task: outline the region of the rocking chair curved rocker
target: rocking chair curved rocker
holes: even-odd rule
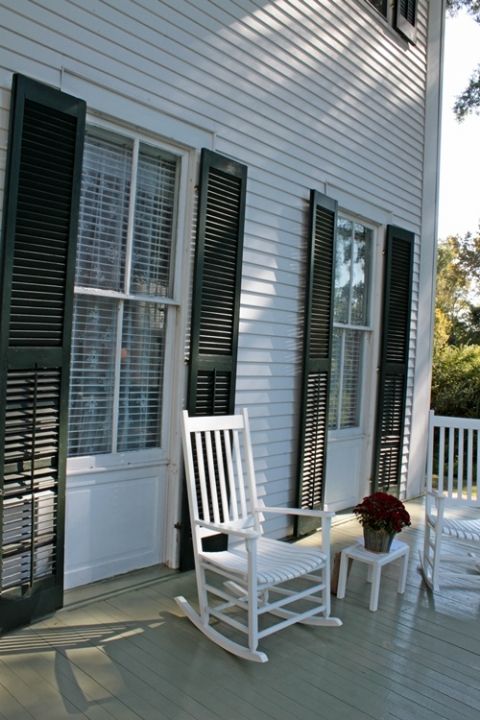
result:
[[[267,655],[257,649],[259,640],[294,623],[322,626],[340,626],[342,621],[330,615],[330,527],[332,512],[262,506],[257,497],[247,410],[240,415],[205,417],[189,417],[187,411],[183,413],[182,431],[199,607],[198,613],[182,595],[176,598],[179,607],[198,629],[224,649],[244,659],[266,663]],[[263,516],[267,513],[314,516],[322,523],[322,549],[304,547],[264,537],[262,529]],[[228,536],[228,548],[217,552],[204,550],[202,542],[205,537],[220,533]],[[272,615],[281,619],[266,625],[266,617]],[[246,644],[236,638],[247,635]],[[212,627],[211,620],[216,621],[216,628]],[[222,625],[228,634],[220,631]]]

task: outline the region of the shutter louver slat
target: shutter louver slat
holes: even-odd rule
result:
[[[199,415],[228,414],[230,410],[231,382],[231,374],[227,372],[199,371],[197,379],[197,396],[196,401],[195,414]]]
[[[399,493],[403,443],[408,362],[413,254],[414,234],[390,225],[387,230],[387,239],[385,261],[384,302],[381,355],[380,361],[375,448],[373,468],[373,483],[374,489]]]
[[[312,190],[310,200],[310,233],[305,306],[305,324],[302,405],[300,415],[300,430],[298,499],[300,508],[317,509],[323,506],[328,432],[329,387],[331,371],[334,269],[337,202]],[[319,522],[308,518],[299,518],[297,522],[296,535],[303,535],[316,529]]]
[[[311,310],[310,341],[310,357],[329,358],[330,354],[331,330],[331,302],[332,280],[331,274],[333,265],[333,248],[332,239],[335,233],[335,214],[328,210],[318,207],[317,212],[315,230],[315,254],[322,256],[322,262],[314,262]]]
[[[73,282],[85,106],[82,101],[16,74],[13,81],[2,256],[2,302],[0,362],[0,389],[5,420],[0,426],[0,460],[3,470],[1,483],[2,499],[0,518],[0,632],[26,623],[61,606],[63,590],[63,538],[67,403]]]
[[[63,310],[66,266],[70,229],[71,194],[69,190],[75,154],[75,142],[61,144],[58,140],[62,131],[67,132],[74,138],[76,130],[75,120],[48,108],[43,108],[38,103],[26,100],[24,111],[24,127],[19,176],[19,191],[17,201],[16,232],[13,259],[10,306],[10,346],[61,346],[63,339]],[[49,205],[49,212],[45,214],[45,198],[43,193],[38,191],[35,180],[41,176],[43,186],[55,191],[56,203]],[[54,229],[56,244],[50,243],[50,234]],[[32,187],[32,169],[36,170]],[[57,167],[65,167],[64,171],[59,172]],[[25,308],[27,297],[29,301]]]
[[[305,435],[303,464],[301,474],[301,508],[317,508],[321,506],[323,499],[322,495],[323,487],[318,481],[318,476],[322,471],[321,466],[326,449],[327,435],[327,430],[322,418],[326,412],[328,395],[328,373],[310,373],[308,380],[304,433]]]
[[[57,500],[59,453],[60,411],[59,404],[61,379],[59,370],[11,370],[7,376],[5,413],[4,460],[4,494],[2,540],[2,565],[1,588],[6,589],[14,586],[17,581],[27,583],[53,573],[55,560],[54,540],[56,528],[58,500]],[[45,549],[39,554],[39,547],[49,545],[48,553]],[[35,558],[33,568],[30,561],[33,548]]]
[[[205,228],[204,255],[204,279],[201,295],[199,353],[231,356],[233,351],[234,327],[233,323],[236,294],[236,284],[238,249],[238,230],[241,195],[241,179],[233,178],[212,168],[209,176]]]

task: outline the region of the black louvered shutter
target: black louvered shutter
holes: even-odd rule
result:
[[[416,0],[397,0],[395,11],[395,27],[408,41],[414,43],[416,39],[416,20],[417,4]]]
[[[229,414],[234,412],[236,367],[242,262],[247,167],[209,150],[203,149],[201,161],[197,234],[194,275],[188,405],[189,415]]]
[[[220,415],[233,413],[235,408],[235,392],[244,226],[247,167],[204,148],[201,159],[198,216],[192,307],[191,340],[187,410],[190,415]],[[181,569],[189,569],[193,564],[185,491],[181,543]]]
[[[13,82],[1,259],[2,280],[0,346],[0,388],[3,416],[0,431],[0,456],[2,464],[0,530],[1,543],[0,566],[0,628],[5,631],[61,607],[63,598],[64,510],[68,385],[73,286],[81,165],[86,106],[82,101],[17,74]]]
[[[303,365],[303,378],[300,423],[298,499],[299,508],[321,509],[324,501],[326,463],[328,432],[328,412],[332,335],[334,278],[335,248],[337,203],[330,198],[312,190],[310,200],[309,247],[305,309],[305,323]],[[296,530],[298,536],[314,530],[319,522],[308,518],[299,518]]]
[[[383,317],[379,371],[377,411],[373,473],[373,490],[379,490],[398,493],[400,480],[404,429],[411,308],[411,296],[414,236],[411,232],[392,226],[388,226],[386,242],[384,280]]]

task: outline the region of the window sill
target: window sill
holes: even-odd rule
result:
[[[363,439],[368,436],[359,428],[346,428],[341,430],[328,430],[328,442],[334,443],[347,442],[359,439]]]
[[[166,452],[159,448],[156,448],[122,453],[97,455],[67,458],[67,476],[71,477],[79,475],[108,473],[115,470],[126,469],[135,469],[160,464],[165,464],[168,460]]]

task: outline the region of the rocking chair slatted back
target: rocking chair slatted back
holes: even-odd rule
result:
[[[256,526],[252,511],[257,502],[253,463],[250,449],[248,419],[245,415],[237,416],[191,417],[184,411],[184,431],[192,436],[192,443],[185,441],[184,447],[186,459],[190,469],[189,478],[196,477],[197,487],[193,488],[189,482],[189,502],[193,514],[192,521],[202,520],[206,522],[238,528]],[[198,528],[199,536],[211,534],[208,529]],[[243,445],[240,439],[242,433],[249,438]]]

